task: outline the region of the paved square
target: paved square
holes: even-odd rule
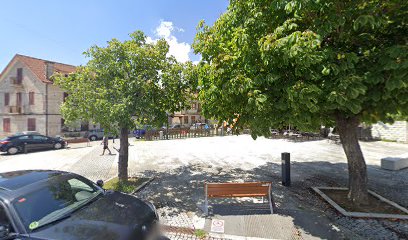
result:
[[[248,135],[148,142],[144,141],[136,141],[130,151],[129,167],[131,174],[154,176],[158,178],[137,195],[152,200],[160,208],[163,223],[167,225],[194,228],[191,218],[195,216],[202,216],[204,193],[203,184],[206,180],[210,182],[241,181],[272,181],[274,198],[279,212],[274,216],[265,211],[258,217],[250,218],[243,216],[239,217],[243,208],[241,204],[234,208],[230,203],[243,204],[238,201],[223,200],[219,202],[214,201],[213,212],[215,218],[226,220],[226,225],[236,225],[249,226],[245,233],[252,237],[281,237],[295,239],[312,239],[316,238],[339,239],[351,238],[356,239],[400,239],[408,238],[408,221],[399,221],[360,219],[342,217],[310,190],[314,186],[347,186],[347,162],[341,145],[332,144],[325,140],[318,141],[298,142],[260,138],[255,141]],[[408,168],[397,172],[380,169],[380,158],[398,155],[408,152],[408,145],[384,142],[361,142],[367,163],[370,189],[406,207],[408,203]],[[292,188],[283,187],[280,183],[281,152],[290,152],[292,163]],[[267,235],[268,226],[259,223],[283,221],[278,217],[286,217],[288,224],[278,234]],[[232,228],[230,234],[243,232],[242,228]],[[254,212],[254,217],[259,212]],[[205,230],[210,230],[208,225]]]
[[[136,195],[153,201],[161,215],[161,222],[168,227],[167,236],[173,239],[194,239],[194,229],[204,229],[210,232],[211,220],[203,217],[204,182],[251,181],[273,181],[273,194],[277,207],[277,214],[269,215],[268,205],[262,205],[260,199],[232,199],[210,200],[210,207],[211,218],[225,220],[225,235],[212,237],[229,238],[235,235],[264,238],[299,239],[408,239],[408,221],[399,221],[368,219],[354,219],[341,216],[315,194],[310,188],[314,186],[346,187],[348,177],[346,159],[341,145],[331,144],[327,140],[300,142],[260,138],[254,141],[248,134],[239,136],[213,137],[173,140],[149,141],[130,139],[129,160],[129,175],[155,176],[155,180]],[[94,180],[101,179],[105,180],[117,175],[117,155],[100,156],[102,149],[98,142],[93,142],[92,146],[15,155],[16,156],[0,155],[0,168],[2,172],[25,169],[54,169],[72,171]],[[389,171],[380,168],[380,158],[398,156],[408,152],[408,144],[381,142],[361,142],[368,169],[369,188],[379,194],[405,207],[408,207],[408,169],[397,171]],[[292,187],[283,187],[281,184],[281,152],[291,152]],[[117,148],[120,141],[114,141]]]

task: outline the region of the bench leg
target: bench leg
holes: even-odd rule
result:
[[[271,212],[272,215],[274,213],[273,208],[273,202],[272,197],[271,186],[269,189],[269,197],[268,195],[269,199],[268,198]]]
[[[208,216],[208,199],[207,190],[207,186],[205,183],[205,215]]]

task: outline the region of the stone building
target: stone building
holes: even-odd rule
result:
[[[185,109],[179,112],[175,112],[174,115],[175,116],[171,119],[171,123],[172,125],[176,124],[180,124],[184,127],[190,127],[192,124],[197,123],[208,123],[209,120],[205,119],[205,117],[201,115],[201,105],[198,101],[194,100],[196,101],[192,101],[189,109]]]
[[[0,134],[4,136],[23,131],[36,131],[49,136],[53,136],[60,135],[62,127],[64,123],[60,113],[60,106],[66,96],[64,92],[50,80],[52,74],[57,73],[68,74],[75,71],[76,67],[71,65],[54,62],[17,54],[13,58],[1,73],[0,78],[0,125],[1,129]]]
[[[392,124],[387,124],[380,122],[376,124],[372,125],[371,131],[372,137],[379,139],[386,140],[388,140],[407,143],[408,141],[408,122],[406,121],[396,121]]]

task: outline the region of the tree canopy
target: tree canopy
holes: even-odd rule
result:
[[[279,128],[290,124],[301,130],[319,129],[321,125],[337,125],[348,161],[350,178],[349,183],[351,200],[360,203],[367,199],[367,186],[366,165],[357,138],[355,130],[360,122],[392,121],[395,116],[406,116],[408,112],[408,45],[408,1],[402,0],[251,0],[244,1],[231,0],[227,11],[211,26],[200,23],[193,47],[196,53],[202,54],[200,81],[201,90],[200,97],[204,102],[203,111],[206,117],[229,120],[239,117],[236,126],[250,126],[253,137],[270,135],[270,127]]]
[[[76,72],[67,76],[55,76],[55,82],[69,94],[61,108],[64,118],[68,121],[75,121],[79,119],[90,120],[101,124],[101,126],[113,130],[118,127],[125,126],[129,128],[134,128],[136,123],[159,125],[167,121],[166,112],[172,112],[183,107],[189,96],[187,89],[189,83],[183,76],[184,66],[176,61],[174,57],[167,55],[169,47],[165,40],[159,40],[155,43],[146,43],[146,37],[141,31],[130,34],[132,39],[122,42],[116,39],[109,41],[106,47],[92,46],[85,54],[90,60],[85,66],[79,67]]]
[[[322,124],[333,124],[336,114],[356,116],[362,121],[368,122],[392,120],[393,113],[408,113],[407,58],[407,1],[355,0],[351,1],[335,0],[302,0],[290,1],[286,0],[272,1],[255,0],[243,1],[232,0],[228,9],[211,27],[201,23],[193,46],[196,52],[202,54],[205,72],[202,76],[202,86],[201,97],[207,104],[203,106],[204,113],[215,118],[232,119],[236,113],[240,114],[239,122],[250,125],[254,135],[268,135],[270,126],[280,127],[290,123],[301,129],[317,128]]]
[[[127,180],[127,156],[128,142],[127,138],[128,130],[133,128],[138,124],[149,124],[160,125],[167,121],[166,112],[170,113],[182,109],[187,103],[191,94],[189,77],[191,72],[191,63],[182,64],[177,62],[174,57],[168,55],[169,46],[164,39],[153,42],[146,42],[146,37],[140,30],[130,34],[130,39],[122,42],[116,39],[109,41],[106,47],[94,46],[84,53],[90,60],[85,66],[79,67],[76,72],[67,76],[59,75],[54,77],[55,83],[67,92],[68,96],[62,105],[61,110],[63,116],[67,121],[88,120],[98,123],[108,131],[114,132],[121,128],[121,151],[119,155],[119,165],[124,164],[125,168],[119,170],[119,177]]]

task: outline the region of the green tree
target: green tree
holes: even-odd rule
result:
[[[92,46],[85,54],[90,60],[84,67],[78,67],[76,72],[66,76],[58,75],[54,77],[55,83],[67,92],[68,96],[61,107],[61,112],[66,121],[89,120],[99,124],[108,132],[116,132],[120,128],[120,144],[118,170],[120,180],[125,181],[128,177],[128,134],[129,130],[140,124],[152,124],[158,126],[167,121],[166,112],[174,112],[184,107],[190,95],[188,91],[189,81],[186,77],[185,68],[183,64],[178,63],[174,57],[168,55],[169,46],[164,39],[151,43],[146,43],[146,37],[140,30],[130,34],[131,39],[122,42],[116,39],[109,41],[106,47]]]
[[[368,198],[366,164],[357,137],[356,128],[361,122],[392,121],[394,115],[408,115],[408,85],[407,80],[408,34],[408,0],[249,0],[245,1],[231,0],[227,11],[210,27],[200,22],[194,45],[195,52],[202,55],[200,82],[201,89],[200,97],[204,102],[203,111],[205,115],[219,119],[232,119],[239,113],[238,125],[245,125],[251,128],[253,136],[269,135],[269,127],[281,127],[290,124],[302,130],[319,129],[320,125],[336,125],[348,160],[349,180],[349,199],[358,204],[364,204]]]

